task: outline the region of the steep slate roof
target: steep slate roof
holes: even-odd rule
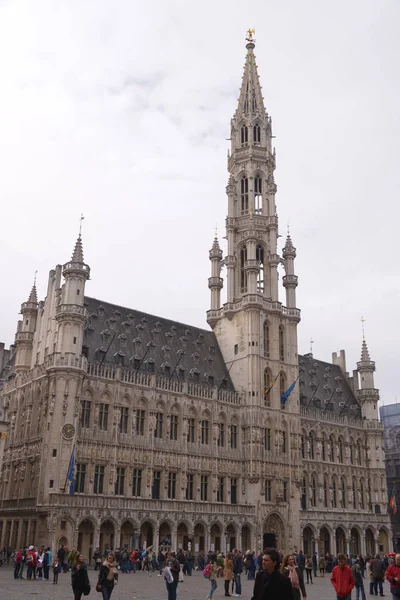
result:
[[[317,408],[325,409],[336,414],[349,415],[356,417],[361,418],[361,410],[357,400],[347,381],[346,377],[339,366],[316,359],[310,354],[304,356],[299,355],[299,367],[300,401],[301,405]]]
[[[154,373],[169,375],[176,368],[173,378],[177,378],[179,369],[184,369],[183,374],[185,381],[197,379],[199,383],[208,384],[220,387],[224,379],[224,389],[234,389],[213,331],[198,328],[132,309],[119,306],[93,298],[85,297],[85,305],[88,311],[89,319],[85,330],[83,346],[89,360],[111,364],[121,364],[128,368],[135,368],[141,362],[139,371],[149,371],[149,363],[153,363]]]

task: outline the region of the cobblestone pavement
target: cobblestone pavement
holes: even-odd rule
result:
[[[68,599],[73,600],[73,596],[70,581],[70,574],[60,574],[58,585],[39,580],[35,581],[13,580],[13,569],[9,566],[0,567],[0,600],[28,600],[36,596],[40,600],[61,600]],[[145,573],[140,572],[129,575],[121,574],[118,585],[113,592],[112,600],[167,600],[166,587],[162,577],[158,577],[156,573],[151,576]],[[185,577],[185,581],[178,586],[178,600],[205,600],[210,586],[208,581],[204,579],[201,573],[195,572],[192,577]],[[306,585],[308,600],[337,600],[330,582],[329,577],[323,579],[317,578],[312,585]],[[242,600],[250,600],[253,588],[253,582],[247,580],[243,573],[242,582]],[[101,595],[95,591],[96,573],[91,567],[89,572],[92,588],[87,600],[101,600]],[[212,600],[224,600],[224,585],[223,580],[218,580],[218,587]],[[385,583],[385,597],[390,598],[389,587]],[[368,586],[365,586],[367,598],[370,598]],[[355,598],[355,591],[352,596]]]

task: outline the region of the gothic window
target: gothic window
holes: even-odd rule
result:
[[[95,468],[94,478],[93,491],[94,494],[102,494],[103,492],[104,478],[105,467],[104,466],[96,465]]]
[[[343,476],[341,483],[341,493],[342,497],[341,504],[341,508],[345,509],[346,507],[346,488],[345,479]]]
[[[286,377],[284,372],[282,371],[280,374],[279,378],[280,382],[280,398],[285,393],[286,389]]]
[[[281,446],[282,453],[287,453],[287,439],[286,430],[283,430],[282,433],[282,448]]]
[[[244,124],[241,128],[241,145],[243,146],[248,144],[248,127],[245,125]]]
[[[313,507],[316,507],[317,491],[317,487],[315,475],[312,475],[312,485],[311,489],[312,495],[311,502]]]
[[[225,445],[225,427],[224,423],[219,423],[218,426],[218,436],[217,443],[218,447],[224,447]]]
[[[205,419],[204,418],[201,422],[201,442],[204,446],[209,444],[209,421]]]
[[[137,409],[136,412],[136,434],[139,435],[143,436],[144,434],[145,410],[141,409]]]
[[[201,491],[200,497],[201,501],[208,501],[208,476],[206,475],[201,475],[201,480],[200,493]]]
[[[177,441],[178,437],[178,415],[171,415],[170,420],[170,440]]]
[[[248,179],[245,175],[241,179],[241,214],[243,215],[248,213],[249,200],[248,187]]]
[[[355,509],[357,508],[357,504],[356,493],[357,487],[355,478],[353,478],[352,488],[353,496],[353,508]]]
[[[125,472],[125,468],[123,467],[117,467],[116,472],[115,491],[115,495],[123,495],[124,493]]]
[[[107,431],[108,427],[108,423],[109,405],[105,403],[100,403],[99,406],[99,417],[98,422],[99,430],[106,431]]]
[[[328,506],[328,489],[326,478],[325,476],[323,486],[324,503],[324,507],[327,508]]]
[[[360,466],[361,466],[362,462],[362,454],[360,441],[358,439],[356,447],[356,453],[357,465]]]
[[[168,475],[168,498],[171,499],[175,499],[176,497],[176,472],[170,472]]]
[[[82,463],[78,463],[76,466],[75,493],[84,493],[85,491],[86,466],[86,464]]]
[[[121,407],[119,428],[121,434],[122,433],[128,433],[128,417],[129,411],[128,407]]]
[[[335,479],[333,479],[332,484],[332,506],[333,508],[337,508],[337,484]]]
[[[263,337],[264,345],[264,357],[268,358],[270,354],[270,326],[267,320],[264,323]]]
[[[271,386],[271,373],[269,369],[267,367],[264,372],[264,405],[266,406],[270,406],[270,394],[271,392],[269,391]]]
[[[257,175],[254,179],[254,209],[255,215],[261,215],[262,213],[262,179],[258,176]]]
[[[240,252],[240,289],[241,293],[245,293],[247,290],[247,281],[245,269],[245,264],[247,260],[247,247],[245,246],[244,245]]]
[[[261,129],[259,124],[255,124],[253,127],[253,140],[255,145],[260,145],[261,143]]]
[[[314,457],[315,452],[314,439],[314,433],[312,432],[310,432],[309,439],[310,448],[309,449],[309,458],[313,460],[314,460],[315,456]]]
[[[232,424],[230,427],[231,429],[230,434],[231,432],[231,449],[236,449],[237,447],[238,429],[236,424]]]
[[[158,438],[162,438],[163,436],[163,413],[161,412],[157,412],[156,415],[156,426],[154,432],[154,437]]]
[[[259,245],[256,248],[256,259],[258,262],[259,269],[257,277],[257,292],[262,293],[264,293],[264,250],[263,246]]]
[[[133,469],[132,491],[132,496],[139,497],[141,496],[142,478],[142,469]]]
[[[224,502],[224,478],[219,476],[218,481],[217,496],[216,501],[219,502]]]
[[[186,496],[186,500],[194,500],[194,475],[190,473],[188,474],[187,475],[187,479]]]
[[[267,502],[271,502],[272,496],[272,483],[270,479],[269,479],[265,481],[265,501]]]
[[[334,439],[332,435],[331,435],[329,439],[330,448],[329,457],[330,462],[334,462],[335,457],[334,456]]]
[[[338,459],[340,463],[343,463],[343,441],[342,437],[339,437],[338,442]]]
[[[237,493],[238,483],[238,479],[234,478],[232,478],[231,481],[230,492],[231,490],[231,504],[237,504]]]
[[[80,423],[82,428],[90,428],[91,405],[91,400],[82,400],[81,405],[81,414]]]
[[[264,428],[264,450],[269,451],[271,450],[271,428]]]
[[[302,459],[305,459],[305,438],[303,434],[301,437],[301,453]]]
[[[307,484],[305,476],[302,480],[301,497],[301,508],[302,510],[306,510],[307,508]]]
[[[354,453],[353,440],[350,440],[350,464],[353,465],[354,463]]]
[[[161,485],[161,472],[159,471],[154,471],[153,477],[152,494],[152,499],[160,499]]]
[[[190,443],[194,443],[195,441],[195,419],[193,418],[189,418],[188,421],[188,432],[187,441]]]
[[[365,508],[365,501],[364,488],[364,484],[362,480],[360,482],[360,507],[363,511]]]
[[[322,460],[325,461],[326,461],[326,443],[325,436],[323,436],[322,439],[321,444],[321,448]]]
[[[288,501],[288,483],[287,481],[283,481],[283,502],[287,503]]]
[[[281,324],[279,327],[279,357],[282,362],[285,360],[285,352],[284,333],[284,328]]]

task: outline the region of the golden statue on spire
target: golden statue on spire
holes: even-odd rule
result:
[[[254,28],[247,30],[247,34],[246,41],[255,43],[255,38],[254,40],[253,36],[255,33],[255,28]]]

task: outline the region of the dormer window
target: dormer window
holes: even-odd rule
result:
[[[244,146],[248,144],[248,127],[245,125],[244,124],[241,128],[241,145]]]

